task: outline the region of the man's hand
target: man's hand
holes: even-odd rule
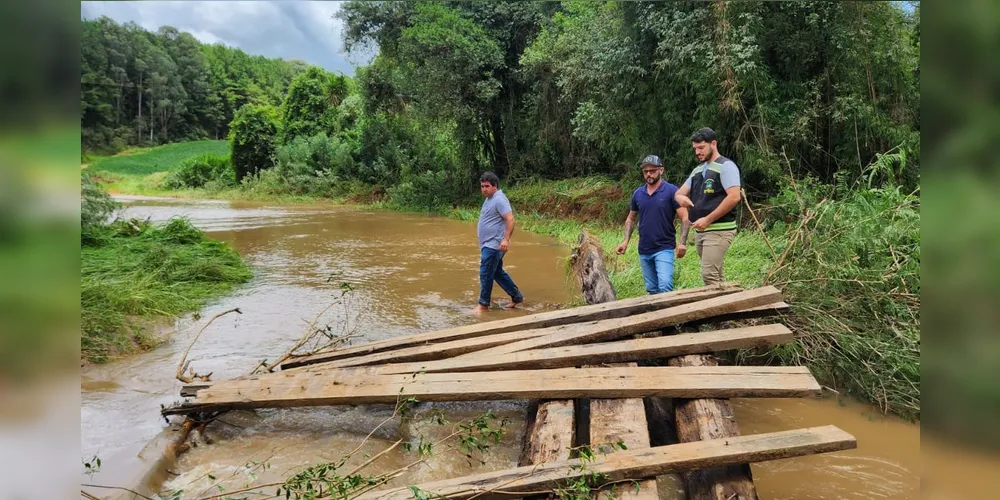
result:
[[[695,229],[701,230],[705,230],[711,223],[707,217],[702,217],[695,221],[692,225]]]
[[[500,241],[500,246],[499,248],[501,252],[506,253],[508,250],[509,245],[509,241],[508,239],[504,239]]]
[[[623,241],[617,248],[616,253],[619,255],[623,255],[626,251],[628,245],[628,241]]]
[[[675,250],[675,254],[676,258],[683,258],[686,254],[686,245],[684,244],[678,244]]]
[[[689,197],[685,195],[677,194],[675,197],[675,199],[680,206],[686,208],[693,208],[693,203]]]

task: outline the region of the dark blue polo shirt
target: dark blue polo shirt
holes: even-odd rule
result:
[[[680,207],[674,199],[674,195],[678,189],[676,186],[662,180],[660,185],[652,195],[648,194],[645,184],[634,191],[630,205],[630,210],[639,213],[638,231],[639,237],[638,252],[646,255],[669,249],[674,249],[676,245],[676,236],[674,224],[676,210]]]

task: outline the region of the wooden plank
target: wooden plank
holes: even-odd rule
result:
[[[781,300],[781,292],[773,286],[767,286],[726,295],[630,317],[602,321],[600,328],[595,328],[590,324],[573,325],[560,332],[556,332],[461,355],[465,357],[490,357],[524,350],[555,347],[613,340],[632,335],[661,329],[738,310],[765,305]]]
[[[741,435],[736,421],[730,401],[722,399],[674,399],[675,423],[678,440],[682,443],[731,438]],[[685,472],[684,478],[689,500],[725,500],[729,499],[754,500],[758,498],[749,463],[742,463]],[[668,362],[669,366],[682,367],[714,367],[718,364],[711,357],[702,355],[690,355],[672,358]]]
[[[476,351],[549,334],[564,329],[573,329],[579,325],[564,325],[555,327],[509,332],[490,336],[402,348],[361,356],[356,356],[318,363],[303,365],[297,365],[281,371],[308,370],[325,370],[337,368],[395,363],[437,360],[460,355]]]
[[[542,401],[529,408],[522,451],[518,464],[522,466],[569,459],[574,440],[573,423],[575,409],[573,400],[555,400],[553,401]]]
[[[468,371],[485,371],[573,367],[587,365],[641,361],[698,353],[708,353],[728,350],[778,345],[794,341],[794,334],[782,324],[770,324],[713,331],[600,343],[547,348],[510,353],[491,358],[482,357],[458,358],[418,363],[403,363],[372,367],[369,373],[378,374],[438,373]]]
[[[405,375],[367,375],[349,371],[311,372],[305,371],[271,374],[220,382],[198,392],[195,399],[163,410],[163,414],[181,414],[214,410],[354,404],[395,403],[399,397],[413,397],[425,402],[519,399],[623,398],[654,396],[696,398],[765,397],[800,397],[820,394],[821,388],[806,367],[713,367],[709,368],[639,367],[635,368],[608,368],[529,370],[471,373],[436,373]]]
[[[550,493],[554,488],[582,475],[596,473],[605,475],[607,482],[662,475],[667,473],[750,462],[760,462],[857,448],[856,438],[833,425],[786,431],[617,452],[588,463],[575,459],[515,468],[414,485],[432,498],[465,499],[503,499],[525,492]],[[414,493],[409,486],[381,491],[371,491],[358,499],[403,500],[413,498]]]
[[[642,398],[631,399],[593,399],[590,403],[590,442],[592,451],[602,454],[613,453],[617,449],[613,445],[621,442],[629,451],[650,447],[650,438],[645,416],[645,410]],[[598,499],[658,500],[657,482],[655,478],[634,478],[638,482],[610,486],[602,489]],[[634,362],[620,366],[637,366]]]
[[[464,356],[472,356],[481,351],[491,356],[524,350],[518,346],[543,347],[578,344],[602,340],[610,340],[686,322],[690,319],[708,317],[725,311],[770,303],[780,299],[780,291],[773,287],[765,287],[649,312],[634,316],[511,332],[489,336],[398,349],[390,351],[323,362],[305,369],[324,370],[332,368],[432,360]]]
[[[736,292],[741,289],[735,282],[688,289],[652,296],[643,296],[604,303],[534,314],[501,320],[480,323],[402,337],[388,339],[342,348],[331,352],[309,356],[296,357],[280,365],[283,369],[418,345],[452,341],[499,334],[513,331],[551,327],[581,322],[624,317]]]
[[[772,324],[697,333],[690,333],[583,345],[521,351],[491,358],[455,358],[425,362],[403,363],[356,367],[359,373],[374,375],[510,370],[575,367],[590,364],[618,363],[666,358],[688,354],[717,352],[726,350],[778,345],[794,341],[794,335],[785,325]],[[180,396],[192,397],[200,390],[212,385],[204,383],[184,385]],[[311,366],[309,371],[320,371],[326,364]]]
[[[740,310],[729,313],[723,314],[713,317],[686,323],[685,327],[690,327],[696,330],[703,325],[708,324],[714,324],[726,321],[737,321],[751,319],[757,319],[784,315],[789,313],[791,309],[788,303],[781,301],[774,303]]]

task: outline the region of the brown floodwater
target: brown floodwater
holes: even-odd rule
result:
[[[440,440],[462,422],[492,410],[505,431],[501,443],[482,456],[469,457],[453,446],[453,439],[435,447],[433,458],[396,479],[392,484],[402,485],[516,466],[527,405],[521,401],[416,405],[414,417],[401,424],[390,405],[375,405],[231,412],[209,427],[210,444],[200,444],[181,456],[177,463],[157,464],[163,445],[177,434],[159,415],[160,406],[177,401],[180,384],[174,377],[177,363],[194,334],[213,314],[238,306],[244,314],[223,316],[206,329],[189,354],[193,369],[219,380],[243,375],[265,358],[273,360],[299,338],[306,326],[338,296],[341,281],[354,284],[349,303],[333,306],[323,318],[338,330],[345,325],[362,342],[549,310],[573,299],[574,288],[563,272],[570,250],[553,239],[517,230],[504,265],[526,296],[526,309],[513,311],[495,309],[480,317],[469,315],[478,295],[478,253],[474,223],[443,218],[336,206],[284,206],[275,204],[123,197],[130,215],[160,221],[183,215],[214,238],[231,244],[254,268],[254,280],[202,309],[200,322],[187,317],[165,326],[166,342],[155,350],[83,370],[81,385],[81,432],[83,456],[100,455],[103,469],[83,482],[184,490],[184,499],[209,495],[246,486],[279,481],[309,465],[338,460],[371,436],[341,469],[347,471],[401,439],[413,445],[413,452],[397,448],[381,456],[364,471],[371,474],[394,471],[416,460],[418,443]],[[918,498],[920,427],[880,415],[865,405],[826,398],[811,400],[735,400],[736,412],[743,434],[835,424],[858,437],[858,450],[753,465],[756,484],[763,499]],[[660,481],[661,497],[672,498],[669,481]],[[430,413],[441,410],[449,424],[434,423]],[[496,286],[493,299],[501,305],[510,299]]]

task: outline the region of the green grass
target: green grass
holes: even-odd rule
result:
[[[210,299],[226,293],[236,285],[248,281],[252,276],[251,271],[238,254],[224,243],[210,239],[184,219],[174,219],[162,226],[153,226],[137,221],[121,221],[87,234],[87,244],[81,248],[81,355],[92,362],[102,362],[119,355],[151,347],[155,340],[144,327],[148,320],[197,310]]]
[[[135,176],[143,176],[159,172],[167,172],[177,168],[185,159],[208,153],[222,155],[229,153],[229,143],[224,140],[205,140],[168,144],[150,148],[134,149],[112,156],[95,158],[87,167],[90,171],[105,172]]]

